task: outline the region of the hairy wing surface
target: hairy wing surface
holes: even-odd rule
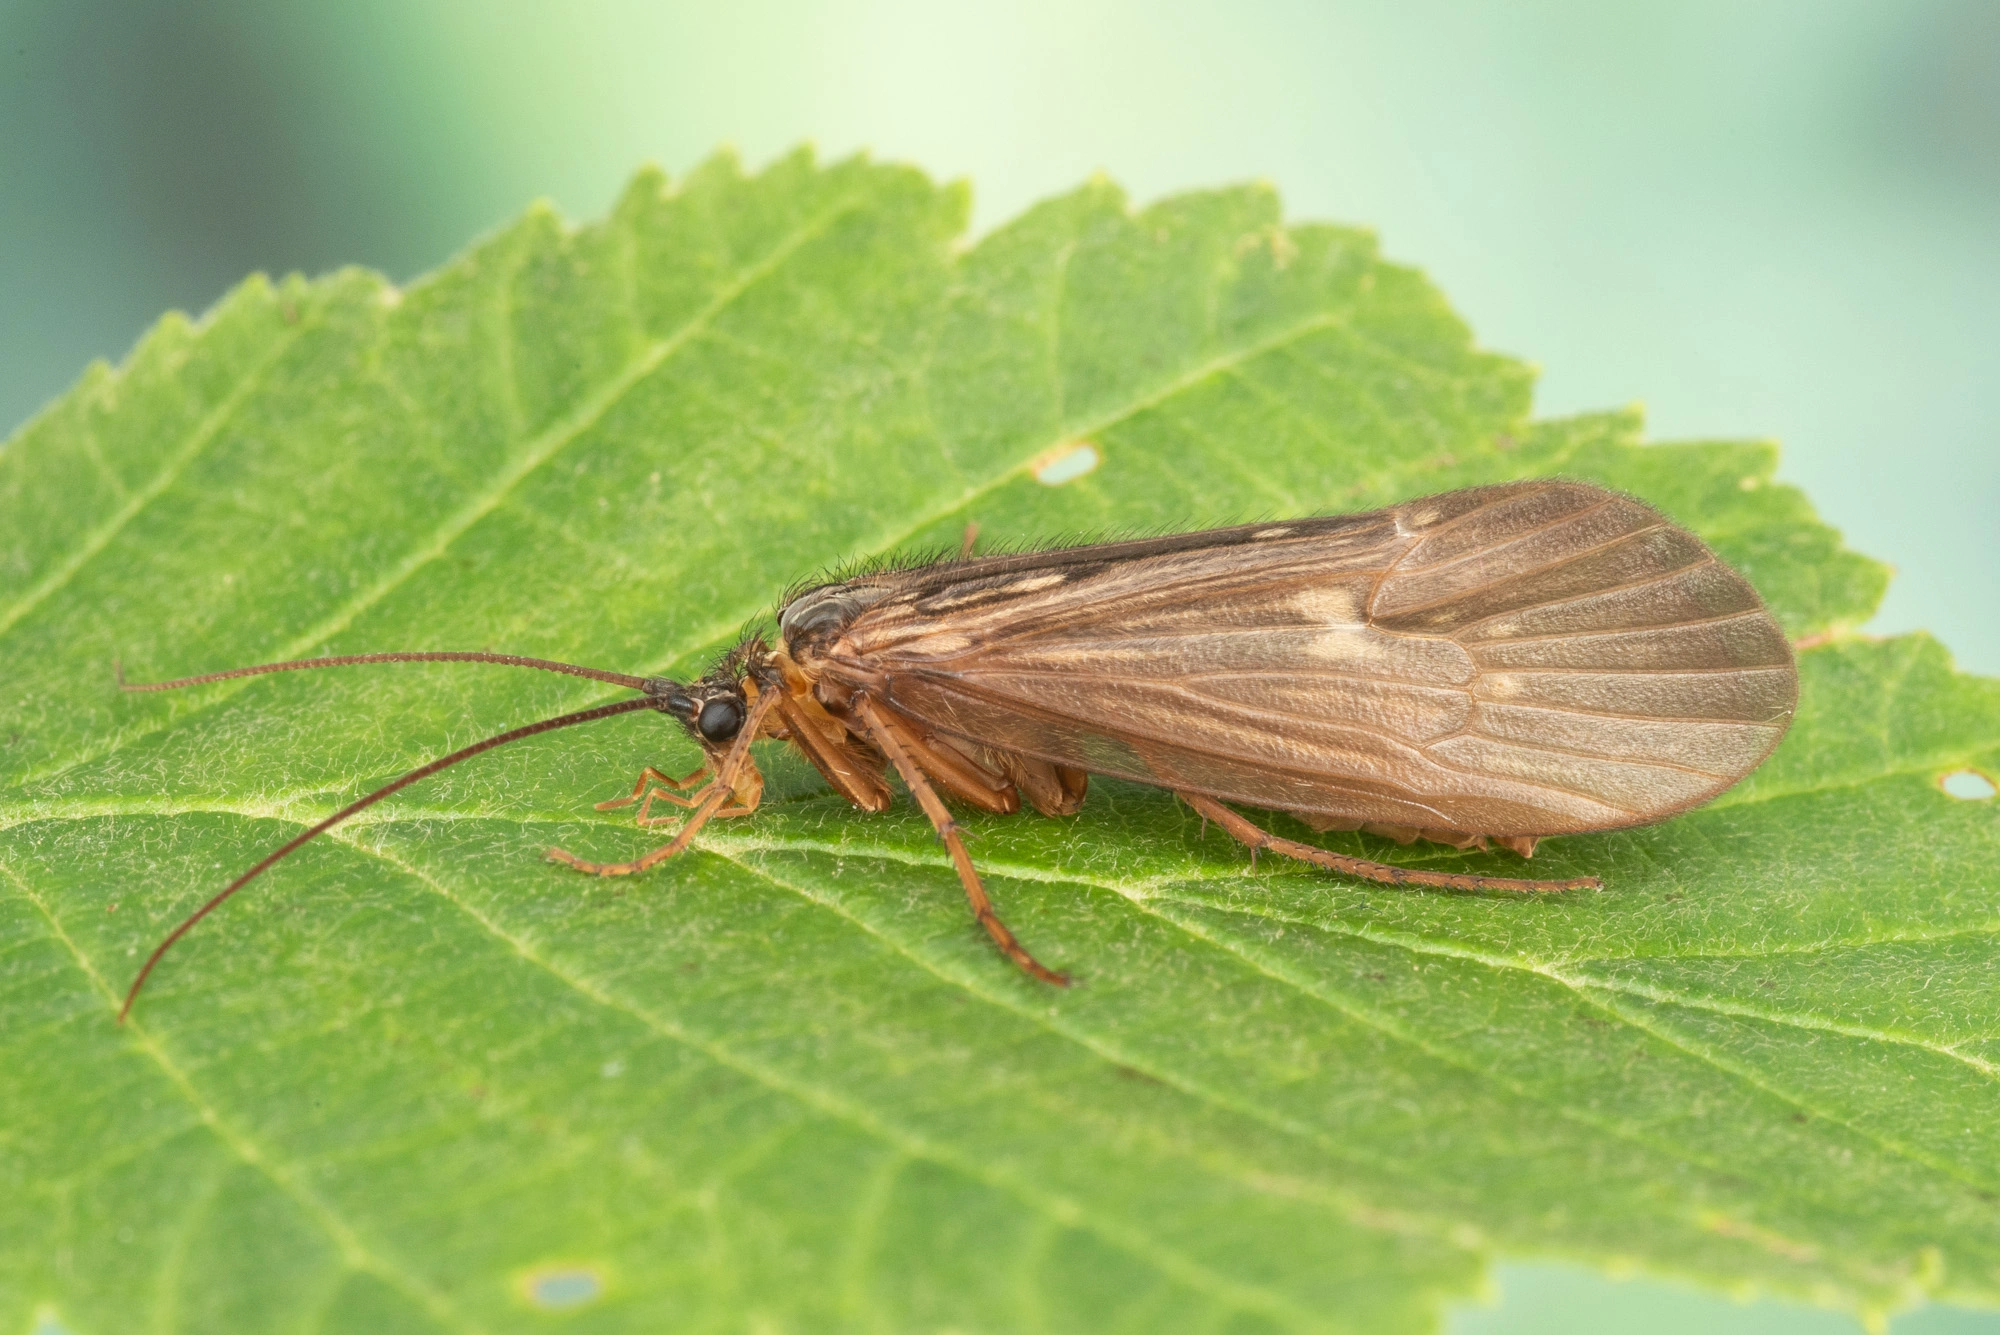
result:
[[[1533,482],[1447,493],[1368,515],[1220,530],[1213,544],[1104,560],[1081,548],[1068,561],[938,583],[863,611],[836,645],[835,658],[883,682],[892,705],[944,731],[1100,773],[1316,816],[1492,834],[1552,834],[1647,823],[1709,798],[1755,767],[1784,733],[1796,696],[1790,648],[1749,585],[1694,538],[1639,502],[1581,483]]]

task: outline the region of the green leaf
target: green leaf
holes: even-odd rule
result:
[[[965,194],[899,168],[792,157],[753,177],[719,158],[676,187],[642,174],[608,221],[571,232],[540,209],[403,292],[364,272],[245,284],[198,324],[169,316],[116,372],[97,367],[0,453],[0,1174],[0,1329],[263,1331],[697,1330],[1421,1331],[1501,1253],[1579,1258],[1879,1313],[1928,1295],[2000,1303],[1996,806],[1939,787],[1958,768],[2000,772],[2000,684],[1957,674],[1929,639],[1859,640],[1886,572],[1845,550],[1755,444],[1642,445],[1631,413],[1533,424],[1524,366],[1478,350],[1437,292],[1355,230],[1282,224],[1275,195],[1253,187],[1177,197],[1139,211],[1098,181],[968,245]],[[967,818],[997,902],[1028,944],[1082,982],[1061,993],[1020,977],[977,933],[929,827],[909,806],[861,816],[774,749],[767,806],[639,880],[597,882],[544,862],[546,847],[629,856],[659,839],[590,804],[623,793],[642,764],[691,769],[694,749],[659,718],[635,716],[532,739],[430,780],[307,849],[190,934],[122,1029],[116,999],[162,932],[267,850],[370,786],[479,735],[613,696],[593,683],[488,668],[409,666],[258,679],[163,695],[120,695],[113,661],[143,680],[299,655],[415,647],[504,649],[642,672],[693,670],[791,582],[831,560],[956,542],[969,520],[991,541],[1350,509],[1484,480],[1560,471],[1630,489],[1704,534],[1760,587],[1805,651],[1800,721],[1768,766],[1710,807],[1651,829],[1549,841],[1537,872],[1602,875],[1604,891],[1539,899],[1394,892],[1243,854],[1155,790],[1100,781],[1077,819]],[[1516,862],[1332,836],[1347,851],[1506,873]]]

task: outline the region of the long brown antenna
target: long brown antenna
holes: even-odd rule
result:
[[[126,683],[120,662],[115,669],[120,689],[130,692],[159,691],[242,677],[297,670],[396,662],[473,662],[532,668],[593,679],[633,689],[645,689],[646,678],[555,661],[521,656],[464,651],[408,651],[325,657],[250,666],[160,682]]]
[[[153,950],[130,987],[117,1019],[123,1024],[145,982],[164,954],[203,918],[256,877],[312,839],[359,812],[402,789],[484,751],[537,734],[636,710],[661,708],[660,699],[649,696],[612,703],[539,721],[492,736],[424,765],[361,798],[314,825],[274,851],[189,915]],[[257,671],[283,670],[292,666],[317,666],[322,664],[311,662],[239,670],[191,680],[196,681]],[[394,661],[413,656],[383,655],[344,660],[321,660],[328,665],[338,662]],[[538,665],[540,660],[503,660],[496,656],[452,655],[453,659],[476,658]],[[601,674],[579,669],[583,674],[610,678],[615,674]]]

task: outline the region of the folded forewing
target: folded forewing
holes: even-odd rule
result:
[[[1259,805],[1332,817],[1492,834],[1552,834],[1652,822],[1715,795],[1753,768],[1783,735],[1797,689],[1789,646],[1749,585],[1694,538],[1639,502],[1582,483],[1534,482],[1448,493],[1368,515],[1252,526],[1202,535],[911,572],[911,586],[861,612],[837,644],[833,662],[884,690],[893,706],[943,730],[1083,769]]]

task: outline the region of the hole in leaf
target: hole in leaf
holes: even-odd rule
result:
[[[1058,486],[1091,472],[1101,463],[1101,456],[1095,446],[1087,442],[1078,442],[1049,451],[1032,465],[1032,471],[1037,481],[1050,486]]]
[[[1942,776],[1938,784],[1948,796],[1963,800],[1991,800],[2000,791],[1992,779],[1974,769],[1961,769]]]
[[[597,1274],[591,1270],[578,1267],[566,1267],[530,1273],[522,1283],[528,1299],[536,1306],[551,1310],[566,1310],[575,1308],[592,1301],[601,1295],[603,1286]]]

